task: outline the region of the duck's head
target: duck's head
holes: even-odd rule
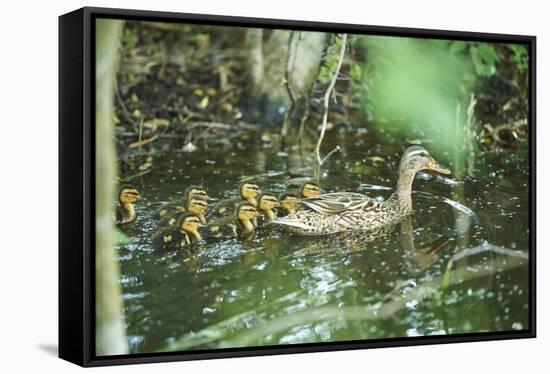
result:
[[[420,171],[425,170],[434,171],[443,174],[451,174],[450,170],[441,166],[429,153],[425,148],[415,145],[407,148],[404,153],[401,160],[399,169],[400,173],[409,173],[411,172],[415,174]]]
[[[198,199],[203,200],[205,201],[209,199],[209,197],[204,189],[196,186],[192,186],[188,188],[187,188],[185,192],[186,201],[191,201],[191,199]]]
[[[192,213],[196,215],[204,215],[206,211],[207,205],[207,204],[206,200],[203,200],[198,197],[194,198],[191,198],[187,203],[187,210]]]
[[[249,221],[253,220],[258,217],[258,212],[256,208],[250,203],[242,203],[236,206],[236,214],[238,219],[242,221]]]
[[[281,207],[287,211],[291,212],[295,211],[298,207],[299,203],[299,199],[296,195],[292,194],[284,194],[280,196],[280,203]]]
[[[245,200],[249,200],[255,198],[261,191],[257,183],[253,182],[244,182],[239,185],[239,190],[241,197]]]
[[[177,221],[177,227],[181,230],[185,232],[194,236],[198,236],[198,230],[202,225],[199,218],[195,214],[188,212],[179,215]]]
[[[124,205],[124,204],[133,203],[141,199],[141,197],[137,188],[131,185],[127,184],[120,186],[119,191],[118,198],[120,203]]]
[[[258,200],[258,208],[263,211],[273,210],[275,208],[279,206],[279,203],[276,196],[272,194],[268,193],[263,193],[259,195]]]
[[[303,198],[315,197],[320,195],[320,187],[317,183],[311,182],[306,182],[302,184],[300,188],[300,192]]]

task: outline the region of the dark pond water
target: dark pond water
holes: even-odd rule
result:
[[[134,243],[119,248],[127,329],[132,353],[225,347],[288,344],[526,329],[528,325],[528,167],[526,146],[513,153],[485,152],[477,158],[473,177],[442,176],[419,173],[413,187],[413,216],[394,227],[389,235],[367,243],[360,235],[314,238],[300,238],[273,227],[264,227],[250,239],[203,242],[192,257],[176,252],[157,252],[149,242],[156,225],[153,214],[161,203],[178,196],[191,184],[202,184],[214,198],[234,195],[240,177],[261,174],[256,179],[264,191],[283,192],[286,187],[290,157],[275,150],[249,146],[244,142],[240,150],[212,149],[190,153],[172,153],[155,160],[153,172],[133,181],[146,199],[137,206],[139,217],[136,223],[123,228]],[[344,149],[327,161],[321,183],[323,192],[355,191],[386,199],[396,183],[396,168],[404,146],[373,144],[367,135],[349,134],[330,134],[324,145],[325,150],[339,143]],[[451,155],[432,153],[452,168]]]

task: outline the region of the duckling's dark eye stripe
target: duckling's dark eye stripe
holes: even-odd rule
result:
[[[130,195],[139,196],[139,193],[138,193],[134,191],[124,191],[124,193]]]
[[[247,186],[246,188],[254,190],[259,190],[259,187],[257,186]]]

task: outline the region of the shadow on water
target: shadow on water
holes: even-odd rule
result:
[[[241,345],[269,345],[522,329],[528,328],[528,204],[526,152],[518,152],[505,158],[487,152],[477,160],[478,176],[463,179],[420,173],[413,186],[413,215],[377,233],[350,233],[320,238],[295,237],[273,226],[262,227],[251,239],[204,242],[193,255],[155,252],[149,240],[156,227],[153,215],[159,205],[173,197],[179,197],[189,184],[202,184],[212,196],[219,198],[233,196],[241,176],[254,176],[264,190],[279,193],[286,189],[288,155],[248,145],[245,150],[197,152],[189,154],[173,152],[157,160],[154,171],[134,181],[147,199],[137,207],[139,217],[137,223],[123,228],[133,241],[119,248],[127,328],[131,352],[211,348]],[[396,181],[395,171],[402,149],[391,145],[384,146],[372,144],[358,135],[338,138],[343,151],[328,162],[321,183],[324,192],[356,191],[381,199],[389,198]]]

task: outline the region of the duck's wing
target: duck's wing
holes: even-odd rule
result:
[[[337,192],[335,193],[329,193],[320,195],[316,197],[309,198],[301,200],[301,204],[305,207],[326,215],[334,215],[342,212],[359,210],[369,204],[375,203],[377,202],[364,194],[349,192]]]

